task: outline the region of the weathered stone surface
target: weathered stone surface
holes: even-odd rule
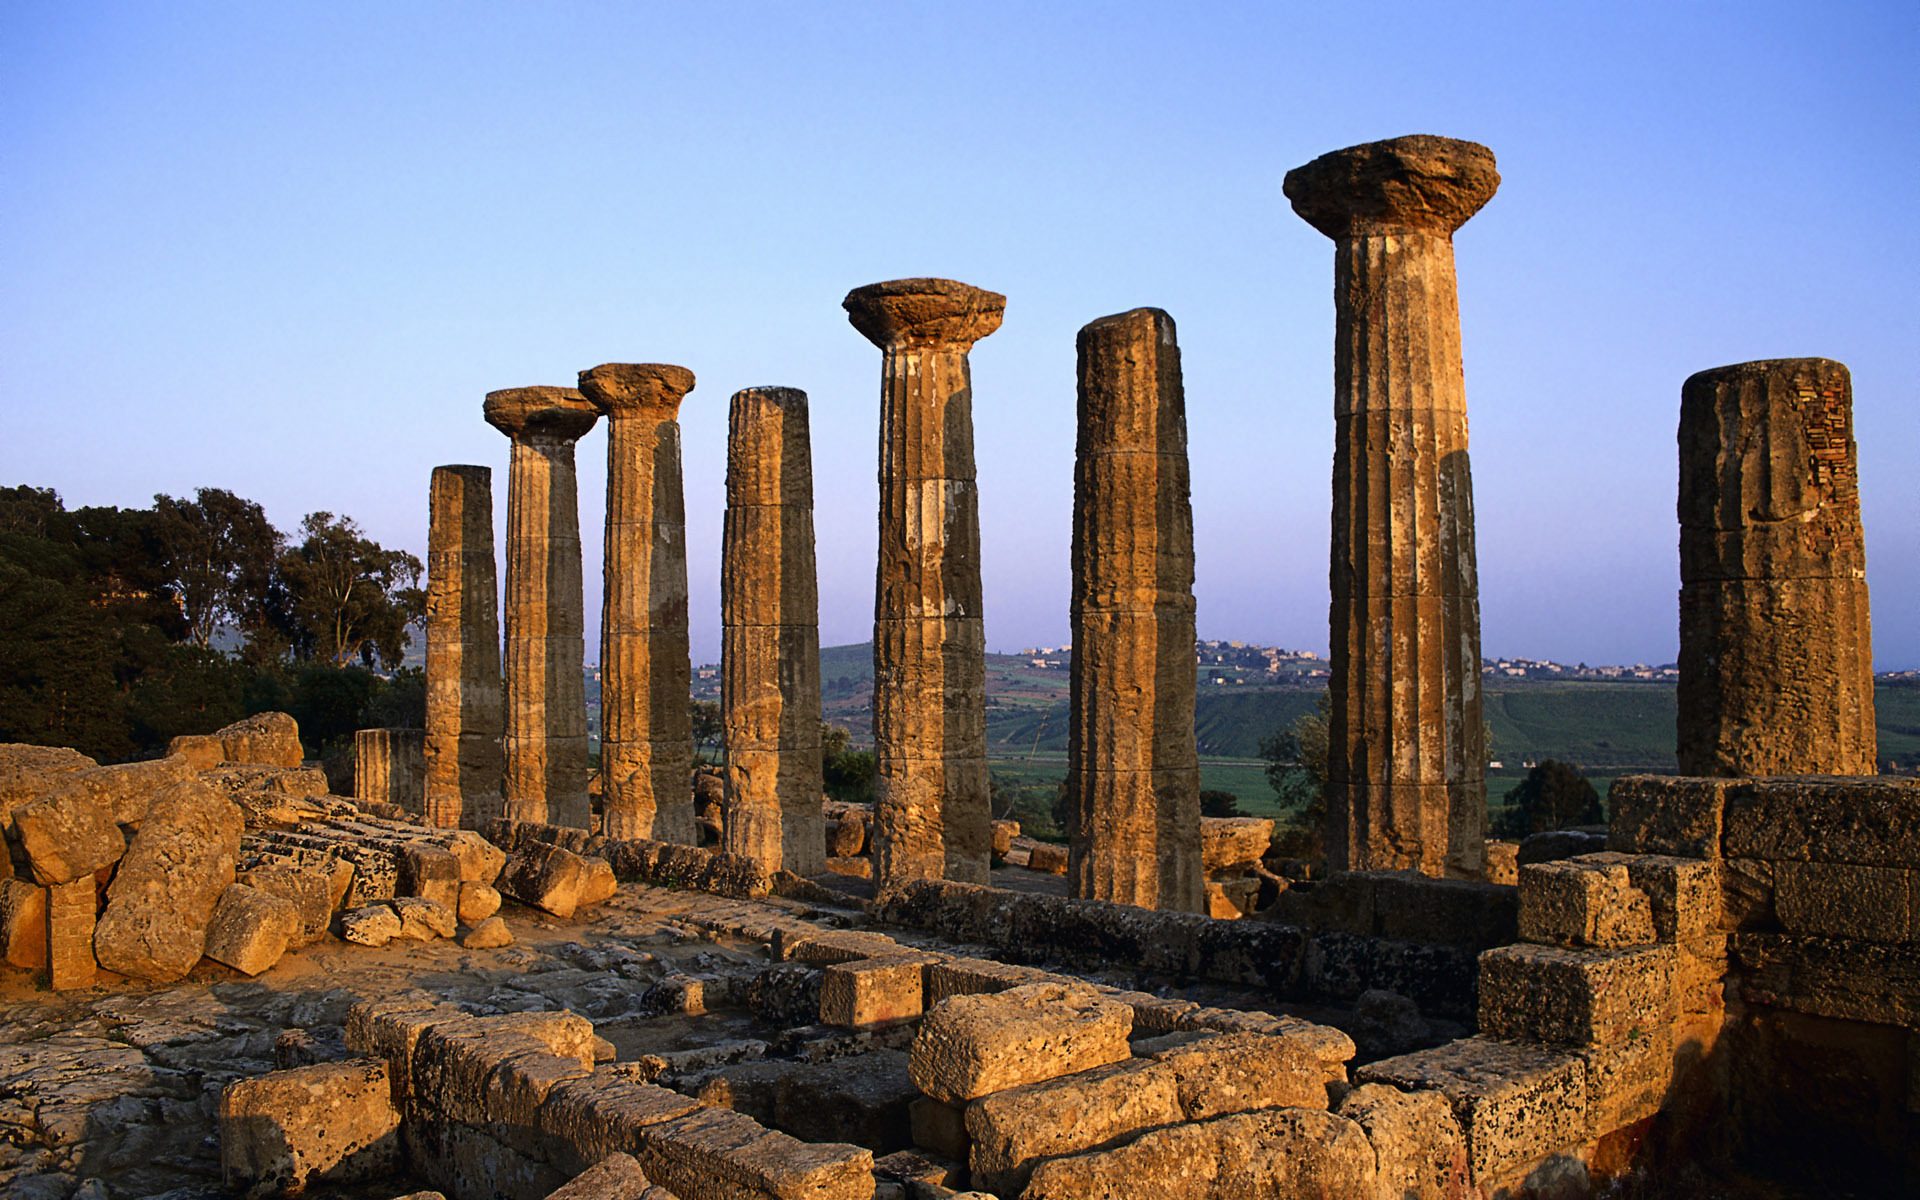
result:
[[[539,842],[530,842],[519,849],[503,870],[497,885],[500,891],[522,902],[563,918],[570,918],[581,901],[588,875],[587,865],[581,857],[559,847]]]
[[[417,842],[401,846],[397,853],[399,872],[395,894],[429,899],[451,908],[457,907],[461,880],[461,866],[458,858],[447,848],[427,842]]]
[[[96,767],[95,761],[72,749],[15,743],[0,743],[0,834],[10,834],[12,829],[12,810],[19,804],[41,797],[54,789],[61,778],[74,772]]]
[[[1466,1138],[1473,1180],[1493,1179],[1510,1169],[1582,1140],[1588,1131],[1586,1063],[1572,1052],[1532,1044],[1499,1041],[1484,1036],[1457,1041],[1444,1046],[1370,1064],[1357,1070],[1356,1082],[1389,1084],[1406,1091],[1437,1091],[1446,1097]]]
[[[1648,1027],[1630,1031],[1628,1036],[1614,1042],[1588,1047],[1580,1052],[1586,1064],[1587,1089],[1587,1119],[1591,1136],[1599,1137],[1655,1114],[1665,1107],[1674,1075],[1675,1059],[1674,1040],[1661,1029]]]
[[[1726,791],[1724,849],[1727,856],[1777,861],[1821,861],[1904,869],[1920,863],[1920,779],[1885,777],[1871,779],[1804,777],[1744,780],[1732,783]]]
[[[1870,624],[1848,370],[1836,361],[1812,358],[1752,362],[1700,372],[1683,385],[1679,431],[1681,555],[1678,760],[1684,775],[1751,776],[1794,774],[1872,775],[1876,768]]]
[[[819,1015],[820,1023],[855,1030],[878,1028],[920,1018],[923,1011],[923,976],[926,966],[939,960],[935,955],[906,953],[827,965],[822,974]]]
[[[422,941],[454,936],[457,929],[456,915],[451,908],[436,901],[415,897],[397,897],[390,903],[401,922],[401,937]]]
[[[700,1102],[613,1069],[601,1068],[586,1076],[562,1081],[551,1089],[538,1115],[539,1128],[559,1152],[555,1159],[562,1168],[573,1172],[623,1149],[631,1152],[651,1126],[698,1111]]]
[[[384,946],[402,934],[402,926],[400,918],[390,905],[382,903],[364,906],[341,914],[340,920],[342,937],[349,942],[376,947]]]
[[[805,392],[789,388],[750,388],[733,395],[729,419],[728,505],[723,535],[721,591],[723,699],[728,755],[722,847],[808,877],[826,869],[821,802],[820,700],[817,597],[808,403]],[[865,825],[855,820],[842,840],[852,845],[838,856],[858,855],[865,841]]]
[[[1480,1029],[1486,1036],[1588,1045],[1613,1043],[1637,1032],[1664,1031],[1675,1018],[1673,982],[1675,951],[1666,945],[1610,950],[1571,950],[1556,946],[1517,945],[1488,951],[1479,958]]]
[[[164,981],[183,977],[202,956],[208,922],[224,889],[234,881],[243,821],[237,806],[196,777],[169,787],[153,799],[139,832],[135,835],[107,893],[107,905],[94,934],[94,951],[101,965],[118,973],[152,981]]]
[[[1372,1194],[1375,1172],[1373,1149],[1356,1123],[1323,1111],[1279,1109],[1239,1114],[1152,1131],[1121,1147],[1043,1162],[1035,1170],[1022,1200],[1083,1200],[1088,1197],[1153,1197],[1157,1200],[1336,1200]]]
[[[563,1187],[549,1194],[546,1200],[641,1200],[651,1186],[638,1161],[626,1153],[614,1153],[575,1177]]]
[[[301,767],[304,757],[297,722],[289,714],[282,712],[265,712],[253,715],[222,728],[212,735],[220,740],[224,762],[232,764],[253,764],[286,768]]]
[[[1029,847],[1027,869],[1046,874],[1064,875],[1068,873],[1070,861],[1070,853],[1067,847],[1041,842],[1033,842]]]
[[[226,1186],[252,1197],[301,1194],[311,1186],[351,1184],[394,1173],[401,1166],[400,1115],[393,1104],[387,1064],[376,1059],[358,1059],[280,1071],[232,1083],[221,1093],[219,1119],[222,1175]]]
[[[486,949],[503,947],[513,944],[514,938],[503,919],[498,916],[492,916],[479,921],[461,940],[461,945],[471,949]]]
[[[1652,943],[1655,935],[1652,906],[1646,893],[1633,885],[1626,864],[1580,859],[1530,864],[1520,867],[1519,935],[1527,941],[1573,947],[1622,947]]]
[[[84,796],[107,807],[114,822],[135,827],[143,821],[152,802],[161,792],[193,776],[194,771],[184,758],[171,757],[133,763],[87,768],[58,776],[43,796],[48,800]],[[15,801],[16,810],[22,801]]]
[[[491,469],[483,465],[436,466],[431,476],[427,568],[426,657],[427,703],[423,793],[428,824],[445,827],[479,828],[504,813],[501,791],[503,703]]]
[[[609,837],[696,844],[695,814],[689,784],[693,763],[692,726],[686,698],[690,685],[686,527],[678,410],[695,383],[693,372],[667,364],[608,363],[578,373],[580,392],[609,421],[602,633],[602,777],[605,831]]]
[[[249,975],[258,975],[278,962],[302,927],[300,913],[287,899],[237,882],[227,887],[221,894],[206,931],[204,956]]]
[[[462,830],[448,835],[443,844],[459,863],[459,877],[463,883],[470,882],[491,885],[498,876],[508,857],[507,852],[494,844],[479,833],[469,830]]]
[[[1439,1092],[1406,1092],[1381,1084],[1365,1084],[1348,1093],[1337,1109],[1338,1114],[1360,1125],[1375,1150],[1377,1165],[1376,1183],[1379,1200],[1462,1200],[1469,1195],[1470,1181],[1466,1143],[1447,1097]]]
[[[1915,909],[1920,897],[1920,871],[1833,863],[1781,862],[1774,864],[1774,899],[1779,922],[1787,932],[1880,942],[1905,943],[1920,941],[1920,918]]]
[[[1741,970],[1740,993],[1747,1001],[1827,1017],[1891,1026],[1920,1027],[1920,946],[1910,943],[1895,945],[1845,939],[1761,932],[1736,932],[1728,940],[1732,960]]]
[[[1072,895],[1192,913],[1203,909],[1198,762],[1193,723],[1194,673],[1193,525],[1189,492],[1184,395],[1174,321],[1160,309],[1139,309],[1091,322],[1078,333],[1078,423],[1070,612],[1074,635],[1067,788],[1074,814],[1068,871]]]
[[[500,892],[488,884],[476,882],[463,882],[460,886],[455,914],[461,922],[474,927],[499,911],[502,901]]]
[[[1228,1033],[1207,1036],[1152,1054],[1152,1058],[1168,1067],[1175,1081],[1180,1108],[1186,1120],[1200,1120],[1233,1112],[1267,1108],[1326,1108],[1329,1074],[1326,1063],[1304,1040],[1259,1033]]]
[[[1127,1060],[1086,1071],[995,1092],[968,1103],[965,1115],[973,1187],[1005,1195],[1018,1195],[1041,1160],[1111,1147],[1146,1129],[1178,1123],[1184,1117],[1173,1070],[1151,1061]]]
[[[15,967],[37,969],[48,965],[48,941],[47,890],[23,880],[8,878],[0,880],[0,959]]]
[[[912,1045],[910,1068],[915,1085],[934,1098],[956,1103],[1008,1088],[1100,1066],[1130,1057],[1131,1008],[1083,989],[1044,983],[1026,985],[995,994],[953,996],[929,1010]]]
[[[880,1156],[911,1146],[909,1107],[919,1095],[908,1074],[908,1055],[900,1050],[883,1049],[814,1064],[801,1065],[774,1078],[774,1126],[802,1140],[815,1143],[846,1143],[863,1147]]]
[[[617,880],[610,863],[604,858],[596,856],[584,856],[582,862],[585,872],[581,888],[579,903],[585,905],[601,903],[613,897],[617,890]]]
[[[98,897],[95,881],[88,877],[71,882],[53,885],[46,889],[47,949],[50,987],[59,992],[93,985],[97,975],[97,962],[93,942],[97,927],[96,920]]]
[[[911,1102],[909,1108],[910,1133],[914,1144],[956,1162],[969,1161],[970,1141],[965,1122],[966,1107],[947,1103],[925,1096],[921,1096]]]
[[[418,729],[382,728],[358,730],[355,735],[355,798],[361,802],[391,805],[411,814],[425,814],[425,732]]]
[[[915,878],[954,878],[985,883],[989,866],[990,820],[985,752],[985,654],[968,350],[999,327],[1006,300],[1000,295],[945,279],[904,279],[856,288],[843,303],[855,328],[883,351],[880,456],[880,534],[876,588],[874,722],[876,751],[874,860],[881,889]]]
[[[126,849],[126,838],[115,821],[111,803],[82,788],[66,787],[47,797],[22,804],[13,811],[15,831],[30,863],[34,880],[42,885],[70,882],[120,860]]]
[[[702,1109],[650,1126],[637,1156],[649,1177],[683,1200],[746,1200],[767,1195],[782,1200],[869,1200],[873,1190],[871,1151],[843,1144],[806,1144],[782,1133],[764,1129],[747,1117],[724,1109]]]
[[[1332,869],[1413,867],[1429,875],[1482,876],[1485,844],[1485,750],[1480,691],[1479,614],[1467,421],[1452,233],[1490,199],[1500,182],[1490,150],[1470,142],[1415,135],[1338,150],[1288,173],[1283,189],[1299,215],[1336,242],[1335,457],[1333,480],[1332,635],[1328,862]]]
[[[1610,787],[1608,801],[1610,820],[1608,850],[1631,854],[1654,854],[1710,860],[1720,859],[1726,800],[1732,781],[1720,779],[1661,776],[1620,776]]]
[[[1274,824],[1272,819],[1247,817],[1221,818],[1208,817],[1201,820],[1202,853],[1203,867],[1209,876],[1223,872],[1250,870],[1260,864],[1271,843]]]
[[[296,913],[297,923],[289,935],[288,949],[299,949],[325,935],[331,923],[334,911],[331,873],[315,868],[263,864],[241,872],[237,882],[279,898],[292,905]]]
[[[535,386],[488,393],[485,419],[512,439],[506,554],[504,776],[505,809],[508,817],[586,829],[589,820],[587,736],[584,691],[584,605],[574,445],[597,421],[596,409],[576,390]]]

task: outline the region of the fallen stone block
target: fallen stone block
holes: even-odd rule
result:
[[[842,877],[864,879],[873,879],[873,866],[871,858],[863,856],[847,857],[830,856],[825,861],[828,872]]]
[[[952,1161],[963,1163],[969,1161],[971,1141],[966,1128],[964,1107],[947,1103],[922,1095],[909,1104],[910,1135],[914,1144]]]
[[[292,905],[298,917],[298,923],[288,943],[288,949],[298,949],[310,944],[327,933],[333,918],[333,873],[316,868],[264,865],[242,871],[237,881],[265,893],[276,896]]]
[[[97,766],[94,760],[70,748],[11,743],[0,744],[0,834],[12,835],[12,810],[18,805],[45,795],[54,790],[63,777]]]
[[[288,900],[237,882],[223,890],[207,929],[204,951],[205,956],[248,975],[257,975],[276,965],[301,927],[300,914]]]
[[[1018,820],[994,820],[991,829],[991,854],[995,862],[1004,859],[1011,849],[1013,840],[1019,837],[1021,832]]]
[[[543,843],[533,842],[522,846],[503,869],[496,886],[503,894],[564,919],[571,918],[579,904],[587,879],[587,868],[581,857],[559,847]]]
[[[585,905],[602,903],[614,896],[617,890],[617,881],[611,865],[603,857],[587,856],[582,859],[585,869],[585,875],[578,904]]]
[[[1351,1090],[1338,1106],[1337,1113],[1359,1125],[1376,1151],[1378,1200],[1460,1200],[1469,1195],[1471,1183],[1466,1142],[1447,1096],[1437,1091],[1406,1092],[1383,1084],[1366,1084]]]
[[[1183,1118],[1175,1074],[1166,1065],[1144,1060],[1126,1060],[1090,1070],[995,1092],[968,1103],[964,1114],[970,1147],[971,1185],[1005,1195],[1018,1195],[1042,1160],[1112,1147],[1147,1129],[1179,1123]]]
[[[489,884],[468,881],[461,883],[458,895],[456,913],[459,920],[470,926],[475,926],[498,913],[502,900],[499,892]]]
[[[402,925],[399,915],[387,904],[374,904],[347,911],[340,916],[341,936],[347,941],[376,948],[384,946],[401,935]]]
[[[921,1018],[923,1011],[923,979],[925,967],[939,960],[937,955],[917,953],[898,953],[880,957],[826,965],[822,974],[819,1015],[820,1023],[855,1030],[875,1029]]]
[[[1498,885],[1518,886],[1518,842],[1488,840],[1485,849],[1485,871],[1487,882]]]
[[[1040,842],[1035,842],[1030,846],[1027,868],[1033,871],[1056,875],[1064,875],[1068,869],[1069,857],[1066,846]]]
[[[457,931],[457,920],[452,908],[435,900],[418,897],[401,896],[390,902],[400,921],[400,937],[422,941],[453,937]]]
[[[1662,1037],[1674,1020],[1674,948],[1663,945],[1614,950],[1573,950],[1552,946],[1518,945],[1487,951],[1480,958],[1480,1031],[1487,1036],[1584,1045],[1605,1044],[1623,1039],[1636,1030]]]
[[[1251,1197],[1296,1197],[1311,1200],[1341,1200],[1372,1195],[1375,1178],[1375,1153],[1358,1124],[1322,1110],[1280,1109],[1222,1117],[1151,1131],[1117,1148],[1046,1161],[1036,1168],[1021,1200],[1084,1200],[1088,1197],[1152,1197],[1156,1200],[1246,1200]]]
[[[178,735],[170,740],[167,747],[167,756],[183,758],[195,772],[207,770],[226,762],[224,745],[217,735]]]
[[[928,1095],[954,1104],[1008,1088],[1090,1069],[1130,1057],[1131,1007],[1087,990],[1052,984],[1030,984],[995,994],[953,996],[928,1011],[910,1050],[910,1071],[915,1084]]]
[[[637,1160],[627,1153],[614,1153],[575,1177],[561,1188],[549,1194],[546,1200],[641,1200],[651,1186]]]
[[[476,832],[469,830],[449,830],[441,832],[443,846],[454,855],[459,865],[460,878],[463,883],[478,883],[491,886],[504,866],[509,854]]]
[[[866,847],[867,835],[866,822],[857,816],[847,815],[838,820],[827,822],[825,829],[825,846],[827,858],[851,858],[859,856]]]
[[[12,966],[28,969],[45,968],[48,964],[48,941],[47,890],[22,880],[8,878],[0,881],[0,958]]]
[[[250,1197],[298,1195],[315,1184],[344,1185],[396,1173],[401,1164],[400,1115],[393,1105],[387,1063],[373,1059],[358,1059],[280,1071],[230,1084],[221,1094],[219,1120],[222,1174],[226,1186]]]
[[[90,876],[73,882],[54,885],[46,889],[46,903],[49,986],[57,992],[91,986],[97,977],[96,953],[94,947],[98,894],[94,879]]]
[[[908,1057],[903,1051],[883,1049],[803,1066],[781,1073],[773,1080],[774,1108],[772,1126],[806,1142],[852,1144],[882,1155],[912,1146],[909,1106],[919,1095],[908,1074]]]
[[[70,882],[117,862],[126,852],[126,839],[115,819],[111,803],[82,787],[68,785],[48,796],[19,805],[13,812],[15,833],[27,856],[35,882],[44,885]]]
[[[414,843],[402,847],[398,854],[399,875],[396,895],[422,898],[434,901],[451,910],[457,908],[462,883],[460,862],[448,849],[428,843]]]
[[[1645,892],[1633,886],[1625,863],[1595,861],[1590,857],[1531,864],[1520,866],[1519,936],[1529,942],[1578,947],[1620,947],[1648,944],[1654,941],[1652,906]]]
[[[470,949],[489,949],[505,947],[514,944],[515,938],[501,917],[496,915],[485,919],[468,931],[460,940],[461,945]]]
[[[700,1086],[697,1096],[701,1104],[711,1107],[723,1108],[743,1114],[766,1126],[776,1127],[775,1106],[777,1088],[781,1079],[801,1068],[801,1064],[784,1060],[762,1060],[735,1064],[724,1067]]]
[[[786,1134],[766,1130],[747,1117],[724,1109],[702,1109],[647,1127],[643,1134],[637,1156],[649,1178],[684,1200],[744,1200],[767,1195],[782,1200],[869,1200],[873,1190],[873,1153],[851,1145],[803,1143]]]
[[[225,762],[239,764],[254,764],[287,768],[302,766],[303,754],[296,719],[283,712],[263,712],[221,728],[213,736],[221,741]]]
[[[901,1185],[905,1197],[915,1200],[928,1196],[937,1197],[947,1200],[954,1195],[953,1188],[965,1182],[966,1171],[961,1164],[915,1149],[897,1151],[876,1160],[874,1170],[876,1181],[875,1200],[880,1200],[879,1186],[889,1182]]]
[[[1203,869],[1210,879],[1224,873],[1244,873],[1260,863],[1271,845],[1274,826],[1272,819],[1251,817],[1201,817],[1201,848]]]
[[[1358,1083],[1383,1083],[1408,1091],[1436,1091],[1446,1097],[1465,1138],[1473,1180],[1494,1179],[1511,1169],[1583,1140],[1588,1129],[1586,1064],[1575,1052],[1530,1043],[1501,1041],[1482,1036],[1366,1065],[1355,1072]]]
[[[1170,1069],[1184,1120],[1200,1120],[1229,1113],[1267,1108],[1327,1108],[1328,1068],[1312,1049],[1286,1037],[1255,1033],[1209,1035],[1155,1053],[1150,1057]]]
[[[207,925],[224,889],[234,881],[242,827],[241,814],[232,802],[196,778],[189,778],[157,794],[108,887],[106,908],[94,933],[94,952],[101,965],[117,973],[157,983],[182,978],[202,956]]]

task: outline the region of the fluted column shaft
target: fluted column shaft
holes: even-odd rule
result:
[[[433,469],[430,488],[426,662],[425,817],[430,825],[476,829],[502,814],[502,703],[501,650],[490,468],[479,466],[444,466]]]
[[[594,423],[595,413],[576,390],[555,388],[530,388],[490,394],[488,418],[512,436],[506,554],[504,792],[507,817],[587,829],[591,815],[587,791],[589,763],[584,684],[584,624],[583,575],[579,529],[575,443]]]
[[[678,406],[695,383],[691,371],[664,364],[605,364],[580,374],[580,389],[608,419],[608,474],[601,660],[602,705],[601,774],[606,834],[618,838],[643,838],[685,844],[698,842],[691,781],[693,758],[686,529]]]
[[[1679,437],[1679,503],[1681,567],[1677,753],[1682,774],[1710,776],[1801,774],[1871,775],[1877,771],[1870,618],[1849,371],[1837,361],[1813,358],[1753,362],[1697,373],[1683,387]]]
[[[1067,788],[1075,817],[1068,853],[1072,895],[1179,911],[1203,911],[1205,894],[1201,855],[1198,760],[1194,724],[1196,680],[1193,528],[1182,379],[1174,322],[1160,309],[1139,309],[1090,323],[1078,337],[1079,383],[1071,601],[1073,644]]]
[[[1416,869],[1426,874],[1477,877],[1483,873],[1486,809],[1478,596],[1467,423],[1452,236],[1498,186],[1491,153],[1473,143],[1415,136],[1337,151],[1289,174],[1285,189],[1299,214],[1336,242],[1335,452],[1332,519],[1328,862],[1332,869]]]
[[[806,876],[826,870],[822,806],[821,703],[812,481],[807,396],[795,388],[752,388],[734,394],[729,415],[728,505],[724,526],[721,586],[723,703],[727,761],[722,849]]]
[[[873,718],[876,753],[874,858],[876,879],[883,889],[918,877],[986,882],[992,831],[985,750],[985,677],[977,493],[972,437],[969,347],[999,326],[1005,298],[952,281],[915,279],[874,285],[851,292],[845,303],[855,327],[883,350],[879,483],[879,557],[876,585]]]

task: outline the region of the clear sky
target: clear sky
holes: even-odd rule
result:
[[[1339,146],[1420,131],[1481,141],[1498,155],[1502,190],[1457,236],[1486,652],[1592,662],[1671,661],[1676,650],[1675,430],[1681,381],[1695,370],[1758,358],[1825,355],[1852,367],[1878,667],[1920,668],[1920,47],[1920,4],[1848,3],[1053,4],[547,3],[9,3],[0,14],[0,482],[56,486],[69,504],[147,505],[153,494],[219,485],[261,502],[284,530],[316,508],[351,514],[378,540],[424,553],[428,473],[437,463],[491,463],[504,523],[506,441],[479,417],[489,389],[559,383],[602,361],[678,362],[699,376],[683,410],[696,661],[715,660],[727,397],[745,385],[796,385],[811,394],[824,644],[865,640],[872,617],[879,352],[848,326],[838,303],[849,288],[888,278],[941,274],[1007,294],[1006,324],[973,353],[989,644],[996,651],[1066,642],[1076,330],[1090,319],[1146,304],[1176,318],[1187,376],[1201,635],[1325,651],[1331,422],[1332,245],[1292,214],[1279,190],[1284,171]],[[596,631],[605,436],[597,429],[579,448],[590,628]]]

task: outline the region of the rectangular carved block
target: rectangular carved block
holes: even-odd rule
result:
[[[1920,892],[1920,872],[1906,869],[1833,863],[1780,861],[1774,864],[1774,901],[1780,925],[1788,932],[1882,942],[1902,943],[1917,940],[1916,892]]]
[[[1724,846],[1727,855],[1778,861],[1825,861],[1900,868],[1920,861],[1920,781],[1887,777],[1792,777],[1735,781],[1727,795]]]
[[[1758,932],[1737,932],[1730,936],[1730,959],[1743,971],[1741,992],[1749,1002],[1791,1009],[1816,1015],[1912,1028],[1920,1025],[1920,946]]]
[[[57,991],[92,986],[97,976],[97,964],[93,948],[98,896],[93,876],[87,875],[75,881],[52,885],[47,890],[46,912],[48,924],[47,945],[50,986]]]
[[[1651,943],[1654,937],[1652,907],[1645,892],[1631,884],[1628,867],[1621,863],[1597,862],[1587,857],[1520,866],[1519,934],[1525,941],[1565,946],[1620,947]]]
[[[1527,1043],[1502,1042],[1483,1036],[1457,1041],[1433,1049],[1369,1064],[1356,1073],[1357,1083],[1389,1083],[1404,1090],[1437,1090],[1447,1097],[1466,1138],[1473,1179],[1486,1179],[1587,1138],[1587,1064],[1578,1054]]]
[[[1135,1059],[996,1093],[971,1102],[966,1109],[966,1128],[971,1140],[971,1186],[1003,1195],[1018,1195],[1040,1160],[1112,1146],[1143,1130],[1179,1122],[1183,1118],[1174,1072],[1163,1064]]]
[[[1609,792],[1610,831],[1608,849],[1628,854],[1655,854],[1711,860],[1721,857],[1721,838],[1728,791],[1737,781],[1727,779],[1656,776],[1624,776],[1616,780]]]
[[[1674,949],[1667,945],[1618,950],[1572,950],[1548,946],[1518,945],[1485,952],[1480,958],[1480,1029],[1487,1036],[1587,1045],[1612,1043],[1637,1031],[1663,1035],[1675,1016],[1673,984]]]
[[[872,1029],[917,1019],[923,1014],[923,972],[928,965],[939,960],[933,955],[906,953],[827,965],[822,974],[820,1005],[820,1023],[855,1030]]]

